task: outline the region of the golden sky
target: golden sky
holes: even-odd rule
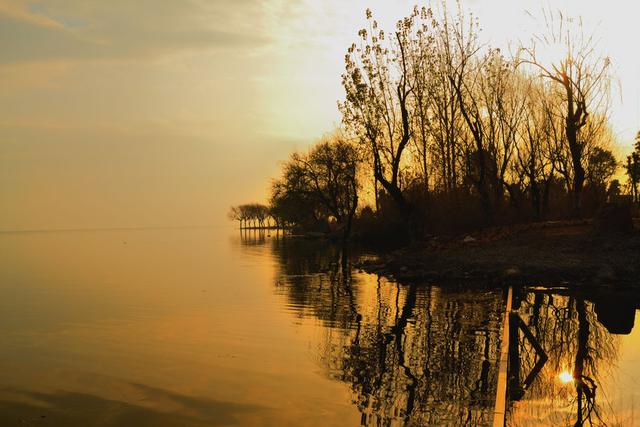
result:
[[[332,0],[210,0],[174,1],[0,0],[0,230],[224,224],[228,205],[265,198],[270,178],[277,174],[279,163],[294,149],[301,149],[340,123],[336,103],[342,96],[340,81],[345,50],[355,38],[368,6],[386,29],[410,11],[415,1],[395,0],[356,1]],[[553,8],[561,8],[572,16],[582,15],[588,28],[596,28],[603,52],[611,57],[622,93],[613,96],[611,117],[621,145],[629,147],[640,124],[640,57],[637,53],[639,7],[620,0],[603,1],[552,1]],[[528,40],[537,24],[526,11],[538,15],[543,5],[540,1],[462,0],[462,6],[478,15],[485,41],[507,48],[506,41]]]

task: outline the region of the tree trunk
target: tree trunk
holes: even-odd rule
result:
[[[578,165],[574,164],[573,194],[573,215],[576,217],[580,217],[582,213],[582,191],[584,186],[585,176],[585,172],[582,166],[580,161],[578,159],[577,164]],[[576,162],[574,159],[574,163]]]

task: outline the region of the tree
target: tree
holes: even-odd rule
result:
[[[294,153],[284,165],[282,178],[274,183],[272,195],[272,211],[285,220],[304,226],[314,226],[332,219],[342,228],[344,237],[348,238],[358,203],[358,184],[357,175],[359,156],[353,145],[341,137],[336,136],[314,145],[307,154]]]
[[[442,19],[437,19],[434,25],[436,28],[434,60],[430,77],[429,113],[432,118],[430,122],[430,136],[434,146],[431,155],[433,167],[438,169],[433,171],[431,175],[438,175],[440,191],[449,192],[455,190],[459,183],[459,158],[461,141],[465,136],[461,126],[463,125],[456,91],[450,79],[456,72],[457,62],[455,58],[458,51],[453,40],[453,27],[456,21],[449,18],[445,8]]]
[[[443,45],[453,53],[448,56],[451,63],[448,68],[452,72],[447,76],[454,91],[464,122],[471,137],[472,145],[466,149],[465,158],[467,177],[474,185],[480,197],[486,217],[491,220],[493,215],[490,185],[493,171],[489,170],[491,163],[496,164],[489,159],[488,141],[485,108],[480,99],[482,80],[482,70],[486,61],[490,60],[492,52],[489,52],[482,62],[475,59],[480,49],[478,38],[479,29],[477,22],[470,18],[466,24],[461,14],[451,24],[447,15],[440,35]]]
[[[549,190],[555,171],[553,159],[553,148],[556,134],[553,117],[548,107],[550,94],[541,82],[529,78],[522,90],[526,93],[525,116],[521,122],[518,134],[519,141],[515,146],[515,160],[512,167],[517,180],[526,190],[529,196],[535,219],[541,218],[548,202],[549,196]]]
[[[640,130],[636,137],[636,142],[634,146],[634,151],[627,157],[627,161],[625,167],[631,193],[634,202],[639,202],[638,185],[640,182]]]
[[[339,137],[333,140],[322,142],[311,149],[306,162],[306,171],[313,184],[313,192],[316,198],[344,229],[345,238],[349,236],[353,220],[358,204],[358,193],[357,166],[359,158],[357,151],[351,144]]]
[[[339,106],[343,115],[343,124],[369,154],[376,183],[380,184],[387,191],[401,211],[408,212],[409,205],[402,191],[401,172],[403,156],[411,138],[412,111],[410,107],[410,99],[412,92],[409,67],[410,55],[409,47],[415,18],[418,16],[416,11],[409,17],[399,21],[391,44],[386,42],[384,30],[378,30],[378,24],[373,18],[371,11],[367,8],[366,15],[370,28],[359,30],[360,45],[352,44],[345,56],[345,72],[342,77],[342,83],[345,90],[345,99]]]
[[[228,214],[229,219],[238,221],[241,229],[243,228],[247,228],[247,222],[254,219],[252,205],[248,204],[243,204],[231,208]]]
[[[266,221],[270,215],[270,209],[268,206],[256,203],[251,205],[250,206],[253,218],[258,221],[258,227],[264,227]]]
[[[293,225],[297,225],[309,229],[313,229],[318,227],[320,220],[320,215],[309,192],[304,178],[303,169],[294,164],[297,154],[294,154],[289,161],[284,164],[282,175],[279,179],[273,181],[271,189],[270,205],[272,214],[278,224],[284,228]]]
[[[243,225],[243,221],[244,219],[242,215],[242,212],[239,206],[234,206],[232,207],[231,207],[228,213],[228,218],[233,221],[237,221],[239,222],[239,226],[242,230]]]
[[[586,35],[583,30],[581,20],[575,21],[565,17],[560,12],[556,20],[551,12],[544,15],[547,23],[547,33],[535,38],[531,46],[521,48],[523,55],[520,63],[532,65],[541,72],[541,76],[556,84],[562,95],[564,103],[562,112],[566,141],[571,157],[572,175],[573,213],[578,217],[581,213],[582,192],[586,176],[584,161],[585,148],[588,140],[580,133],[588,123],[591,114],[604,107],[608,93],[608,73],[610,62],[608,57],[597,56],[593,35]],[[550,51],[561,49],[562,56],[546,65],[537,53],[535,41],[542,43]]]
[[[524,95],[525,89],[525,78],[517,73],[512,62],[503,57],[499,49],[491,49],[483,60],[483,65],[480,71],[479,96],[483,114],[481,116],[485,126],[487,140],[485,161],[489,180],[488,184],[493,193],[493,203],[497,209],[503,197],[505,189],[512,193],[515,187],[506,181],[507,172],[510,165],[517,141],[517,134],[524,119],[526,100]]]
[[[607,191],[607,196],[609,199],[614,198],[620,196],[622,191],[620,181],[617,179],[613,179],[610,184]]]
[[[230,220],[236,220],[239,222],[240,228],[247,228],[247,222],[251,221],[253,227],[264,227],[266,219],[271,216],[270,207],[257,203],[245,204],[231,207],[228,216]]]
[[[618,167],[618,163],[615,157],[611,151],[600,147],[594,147],[589,155],[586,178],[589,183],[594,186],[606,189],[608,182],[615,173]]]

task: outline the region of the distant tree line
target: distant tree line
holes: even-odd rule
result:
[[[359,31],[359,39],[347,49],[342,81],[346,96],[339,104],[343,126],[340,132],[317,143],[306,153],[295,153],[282,166],[282,175],[272,185],[269,213],[280,223],[305,229],[341,230],[348,236],[354,222],[374,232],[408,230],[412,233],[463,229],[498,223],[560,217],[592,215],[612,194],[620,194],[621,186],[614,178],[619,165],[610,147],[615,143],[607,115],[610,77],[610,60],[599,55],[593,38],[584,32],[580,22],[550,13],[545,17],[546,31],[508,57],[502,51],[480,42],[478,21],[459,10],[450,15],[442,2],[438,8],[415,7],[410,15],[398,21],[394,32],[388,33],[379,27],[370,10],[366,11],[367,27]],[[627,160],[626,168],[633,197],[637,201],[640,178],[640,140],[634,153]],[[545,62],[539,50],[563,52],[562,56]],[[369,190],[370,200],[358,195]]]
[[[228,215],[230,220],[238,221],[240,228],[264,228],[268,225],[267,222],[269,218],[272,218],[271,212],[271,208],[265,205],[256,203],[252,204],[245,204],[231,207]]]
[[[340,231],[345,237],[349,235],[359,202],[358,196],[359,184],[358,176],[360,164],[360,158],[356,146],[345,139],[336,134],[319,142],[306,153],[293,153],[283,165],[281,177],[273,181],[269,206],[258,204],[249,204],[234,206],[230,209],[229,218],[238,221],[241,228],[265,228],[265,222],[269,219],[273,220],[276,228],[322,231]]]

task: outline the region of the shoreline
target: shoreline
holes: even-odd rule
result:
[[[564,287],[594,291],[630,292],[640,290],[640,231],[636,228],[631,234],[623,235],[611,234],[605,235],[593,233],[591,221],[559,221],[493,228],[453,238],[433,237],[425,241],[387,253],[374,251],[377,256],[354,263],[355,268],[406,283],[430,283],[443,285],[472,284],[501,286],[514,285],[549,287]]]

